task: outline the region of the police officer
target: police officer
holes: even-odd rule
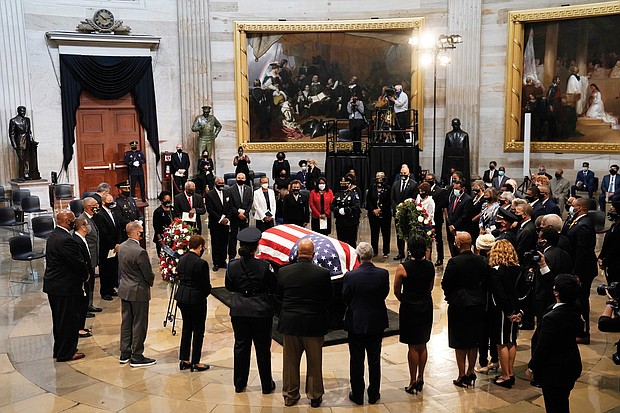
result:
[[[356,180],[354,174],[347,174],[341,181],[341,191],[337,192],[334,200],[331,205],[331,209],[335,217],[336,223],[337,236],[338,240],[345,242],[355,248],[356,244],[359,221],[361,213],[361,207],[360,198],[355,186]]]
[[[371,230],[371,243],[375,256],[378,254],[378,249],[379,233],[381,232],[383,241],[382,246],[383,254],[383,258],[387,258],[390,250],[391,228],[391,190],[390,186],[386,184],[385,172],[377,172],[374,185],[370,189],[367,196],[366,205],[368,212],[369,223]]]
[[[144,179],[144,171],[142,165],[146,163],[146,158],[143,152],[138,149],[138,142],[133,140],[130,144],[131,150],[126,152],[124,156],[124,163],[128,166],[130,186],[131,188],[131,197],[135,196],[136,181],[140,185],[141,198],[143,202],[146,200],[145,184]]]
[[[263,395],[271,393],[275,390],[275,383],[272,378],[270,349],[271,343],[271,333],[274,310],[270,296],[275,290],[277,282],[276,276],[270,264],[264,260],[254,258],[262,232],[256,228],[249,227],[239,231],[237,238],[240,243],[239,254],[242,258],[229,261],[225,281],[225,286],[232,294],[230,313],[235,338],[234,351],[234,386],[237,393],[243,392],[247,386],[250,368],[251,348],[253,341],[255,349],[256,357]]]
[[[121,243],[128,238],[125,229],[127,223],[138,220],[143,220],[134,198],[130,194],[130,185],[128,180],[119,182],[115,186],[120,190],[119,195],[115,198],[116,206],[120,216]]]

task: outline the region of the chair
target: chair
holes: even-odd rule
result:
[[[72,185],[68,184],[58,184],[54,186],[54,197],[55,201],[59,201],[60,209],[63,209],[63,201],[70,201],[74,199],[73,194],[73,189]]]
[[[39,214],[43,212],[48,212],[40,208],[40,201],[38,196],[29,196],[22,199],[22,206],[21,210],[24,215],[24,221],[25,219],[25,214],[28,214],[29,221],[31,221],[33,214]]]
[[[33,217],[31,224],[34,237],[42,239],[46,239],[50,236],[54,229],[55,225],[53,217],[48,215]]]
[[[15,228],[19,227],[23,227],[23,225],[26,225],[26,222],[16,221],[16,210],[12,207],[0,207],[0,227],[9,228],[13,231],[13,235],[15,235]]]
[[[305,189],[301,189],[300,192],[300,194],[304,196],[305,198],[309,198],[310,194],[310,190]]]
[[[89,191],[82,193],[81,199],[83,200],[88,197],[92,197],[97,193],[93,191]]]
[[[5,201],[6,203],[5,187],[0,185],[0,202],[2,202],[4,204]]]
[[[226,180],[225,179],[226,184],[230,187],[236,185],[236,178],[232,177],[234,178],[230,178]]]
[[[224,181],[227,182],[231,179],[236,179],[236,174],[234,173],[225,173],[223,177]]]
[[[84,211],[83,200],[72,200],[69,205],[69,208],[74,214],[77,217]]]
[[[254,172],[254,176],[255,178],[259,178],[267,176],[265,172]]]
[[[260,177],[256,177],[255,179],[254,177],[253,183],[253,187],[255,188],[259,188],[260,186]]]
[[[21,203],[23,198],[24,198],[31,195],[30,190],[26,189],[18,189],[12,191],[12,206],[15,207],[21,208]]]
[[[9,282],[14,282],[27,284],[31,284],[35,282],[36,273],[33,268],[32,263],[33,260],[44,258],[45,254],[41,252],[33,252],[30,237],[25,235],[21,235],[10,238],[9,242],[11,258],[12,258],[11,265],[9,272]],[[30,268],[30,273],[32,276],[32,281],[28,278],[14,281],[11,280],[13,261],[25,261],[29,262]]]

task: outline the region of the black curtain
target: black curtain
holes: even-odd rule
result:
[[[325,175],[328,181],[328,183],[334,192],[338,192],[340,189],[340,180],[350,169],[354,169],[356,173],[356,185],[360,190],[360,194],[363,203],[365,200],[365,192],[369,185],[370,176],[369,175],[369,161],[367,156],[344,156],[328,155],[325,161]]]
[[[390,186],[392,187],[393,179],[398,177],[402,164],[407,164],[410,170],[410,173],[415,175],[417,181],[418,179],[416,172],[419,164],[419,151],[418,146],[386,144],[387,145],[373,144],[370,149],[370,175],[373,180],[377,172],[381,171],[385,173],[387,179]]]
[[[81,92],[86,91],[98,98],[107,100],[118,99],[128,93],[132,94],[141,123],[147,133],[147,138],[155,154],[157,162],[159,162],[159,142],[153,77],[151,57],[119,57],[68,55],[62,54],[60,58],[62,115],[63,125],[63,169],[66,170],[73,157],[73,146],[75,142],[76,112],[78,107]]]

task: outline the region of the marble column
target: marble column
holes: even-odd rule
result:
[[[0,184],[4,185],[11,179],[17,176],[17,159],[8,137],[8,121],[17,114],[16,108],[21,105],[27,107],[27,115],[33,123],[33,131],[36,135],[36,121],[32,113],[32,104],[30,91],[29,68],[27,55],[25,22],[22,4],[22,0],[1,0],[0,5],[0,89],[3,93],[0,93],[0,157],[5,161],[0,163]]]
[[[210,35],[209,2],[202,0],[177,0],[179,36],[179,53],[181,108],[181,123],[182,139],[185,151],[189,153],[193,166],[200,155],[196,153],[197,147],[197,136],[191,129],[194,118],[202,113],[201,107],[208,103],[214,107],[212,113],[217,117],[217,108],[212,101],[212,84],[210,76],[211,71],[210,44]]]
[[[470,137],[470,165],[472,176],[480,173],[478,165],[481,142],[479,122],[480,116],[479,97],[481,56],[480,45],[482,16],[481,11],[481,0],[464,1],[460,0],[448,0],[448,21],[446,35],[459,34],[463,37],[463,43],[457,45],[456,49],[448,51],[451,58],[451,64],[446,67],[446,83],[445,126],[446,130],[450,130],[449,124],[454,117],[461,120],[463,130],[467,131]],[[444,139],[438,136],[438,144],[443,145]]]

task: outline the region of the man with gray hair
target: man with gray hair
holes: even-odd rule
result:
[[[561,233],[563,227],[563,223],[562,219],[559,215],[555,214],[549,214],[542,216],[541,225],[541,229],[547,228],[551,228],[558,232],[560,237],[557,244],[558,247],[567,252],[571,251],[570,250],[570,243],[568,239],[565,235]]]
[[[368,403],[375,404],[380,398],[380,391],[381,373],[380,358],[383,332],[388,326],[388,317],[385,302],[390,289],[389,284],[389,274],[387,270],[375,266],[371,261],[374,254],[372,246],[365,242],[360,242],[356,248],[356,252],[362,264],[356,269],[345,274],[343,284],[342,297],[347,307],[344,322],[344,329],[348,331],[350,360],[350,376],[351,390],[349,394],[349,399],[360,406],[364,403],[364,359],[367,354],[369,372]]]
[[[397,128],[400,130],[405,130],[409,128],[409,100],[407,95],[402,89],[402,85],[395,85],[395,94],[388,99],[393,103],[394,107],[394,112],[396,116],[397,124]],[[405,142],[405,134],[402,132],[398,132],[396,135],[396,140],[399,142]]]
[[[100,209],[102,205],[102,198],[106,195],[111,191],[111,186],[104,182],[98,185],[97,191],[93,196],[93,198],[98,202]]]

